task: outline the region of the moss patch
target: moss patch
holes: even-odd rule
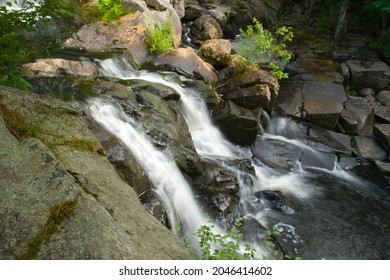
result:
[[[37,259],[40,250],[42,245],[48,243],[53,235],[57,232],[58,228],[64,221],[72,216],[74,212],[76,205],[76,201],[67,201],[55,206],[50,209],[50,214],[45,225],[43,226],[38,234],[28,240],[26,252],[17,258],[26,260]]]

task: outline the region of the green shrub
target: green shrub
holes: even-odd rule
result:
[[[98,8],[99,10],[102,14],[102,19],[107,22],[109,22],[120,17],[123,13],[123,11],[122,4],[123,0],[99,0],[98,3]]]
[[[288,78],[288,74],[283,72],[284,69],[291,57],[291,52],[287,51],[286,42],[292,41],[293,35],[291,28],[285,26],[277,28],[273,35],[269,30],[264,29],[261,23],[255,18],[253,20],[253,25],[248,26],[245,31],[241,30],[242,40],[238,43],[237,53],[244,57],[247,63],[254,65],[260,65],[270,70],[273,75],[278,79]]]
[[[146,43],[148,44],[150,52],[153,54],[155,53],[159,53],[167,51],[172,49],[173,47],[173,37],[171,32],[172,28],[172,23],[168,20],[161,24],[161,27],[156,23],[149,24],[148,29],[146,33]]]

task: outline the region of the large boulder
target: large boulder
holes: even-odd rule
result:
[[[27,76],[38,78],[47,77],[62,77],[67,76],[79,78],[89,79],[93,79],[97,74],[93,64],[87,61],[79,61],[67,60],[59,58],[48,58],[46,59],[38,59],[34,62],[23,65],[23,70]]]
[[[186,76],[191,78],[200,79],[204,81],[213,87],[215,86],[218,80],[216,73],[213,67],[208,63],[203,61],[195,52],[192,48],[180,48],[161,54],[153,58],[152,63],[157,69],[174,71],[178,73]]]
[[[205,61],[211,64],[215,67],[228,66],[231,61],[231,50],[232,52],[231,43],[229,40],[219,39],[212,39],[206,41],[199,50],[198,55]]]
[[[377,160],[382,161],[386,159],[387,157],[387,153],[381,146],[378,142],[371,138],[363,136],[355,136],[352,140],[352,145],[354,153],[361,158],[369,160]]]
[[[346,95],[343,86],[334,83],[314,81],[288,81],[281,83],[281,87],[279,91],[279,97],[277,101],[277,108],[281,113],[310,121],[322,127],[333,130],[335,128],[340,115],[343,109],[343,104],[346,99]]]
[[[219,24],[212,16],[208,15],[202,15],[194,21],[193,25],[191,27],[191,32],[193,35],[193,37],[200,41],[206,41],[212,39],[222,39],[223,35],[221,26]]]
[[[373,89],[377,91],[381,90],[386,89],[390,86],[390,67],[383,62],[378,60],[379,61],[349,60],[346,63],[349,68],[350,76],[350,81],[354,84],[363,87],[368,87]]]
[[[377,95],[377,100],[380,104],[389,108],[390,108],[390,90],[381,90]]]
[[[126,50],[133,59],[134,64],[138,65],[142,65],[145,61],[149,54],[149,48],[146,42],[146,34],[151,24],[155,24],[159,26],[168,21],[172,23],[171,32],[173,39],[173,44],[175,48],[179,47],[181,41],[182,29],[180,19],[177,13],[169,2],[165,0],[154,1],[150,1],[150,10],[145,1],[133,0],[123,2],[123,9],[134,11],[119,18],[115,24],[108,24],[103,22],[99,22],[83,26],[77,33],[75,38],[70,38],[65,43],[63,47],[69,49],[84,50],[92,52],[107,52],[119,50]]]
[[[262,108],[267,111],[268,115],[272,113],[273,107],[278,95],[278,91],[279,85],[277,79],[269,72],[251,67],[246,67],[241,65],[237,57],[233,55],[231,64],[220,72],[220,81],[216,89],[217,92],[222,95],[223,99],[232,101],[238,105],[249,109]]]
[[[218,104],[214,109],[212,113],[212,117],[217,126],[219,127],[228,140],[236,144],[244,146],[246,145],[250,145],[254,143],[259,130],[259,117],[255,115],[252,111],[238,106],[231,101],[223,101]]]
[[[374,108],[364,99],[360,97],[348,97],[344,104],[344,110],[341,116],[339,123],[341,128],[347,133],[351,135],[357,134],[362,136],[367,135],[372,135],[373,126],[375,121]]]
[[[0,259],[7,259],[142,259],[185,259],[190,257],[176,237],[142,207],[134,190],[127,184],[123,182],[107,159],[101,146],[92,133],[81,120],[81,112],[58,100],[0,86],[0,109],[2,117],[0,121],[0,195],[1,199],[0,208]]]

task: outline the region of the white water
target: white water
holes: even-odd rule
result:
[[[111,133],[121,140],[132,153],[138,162],[142,165],[154,187],[155,191],[161,200],[168,214],[169,220],[172,226],[180,224],[183,231],[187,233],[185,238],[189,241],[193,240],[191,233],[195,233],[200,226],[208,224],[195,201],[188,183],[181,173],[174,161],[165,154],[154,147],[148,136],[136,122],[125,114],[121,109],[108,103],[104,103],[98,100],[89,100],[89,108],[94,119]]]

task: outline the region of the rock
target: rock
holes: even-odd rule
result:
[[[352,140],[352,145],[354,153],[361,158],[369,160],[377,160],[382,161],[386,159],[387,158],[387,154],[385,150],[373,139],[367,137],[361,136],[355,136]]]
[[[335,62],[328,60],[322,60],[310,58],[302,58],[294,61],[286,66],[286,72],[292,76],[299,75],[301,80],[312,81],[326,82],[342,84],[344,80],[343,76],[337,72],[337,65]]]
[[[356,133],[361,136],[368,135],[372,135],[372,131],[375,119],[374,114],[374,108],[362,98],[358,97],[348,97],[344,104],[344,109],[349,113],[343,113],[340,123],[341,127],[345,126],[347,131],[352,131],[351,126],[354,127],[354,121],[356,121]],[[348,118],[344,118],[345,115]]]
[[[227,138],[227,139],[236,144],[244,146],[246,145],[250,145],[254,143],[259,130],[259,118],[253,114],[250,110],[237,106],[233,102],[229,101],[223,101],[216,106],[213,111],[212,116],[213,120]]]
[[[374,91],[370,88],[364,88],[359,91],[359,96],[364,98],[365,97],[375,97],[375,95]]]
[[[382,107],[379,103],[375,103],[374,106],[374,110],[375,118],[378,122],[390,124],[390,108],[383,106]]]
[[[277,108],[282,113],[310,121],[322,127],[333,130],[336,125],[343,108],[342,105],[346,98],[344,90],[342,86],[334,83],[309,81],[289,81],[281,83],[281,87],[279,91],[279,96],[277,102]]]
[[[377,139],[389,153],[390,151],[390,125],[388,124],[376,124],[374,127],[374,135]]]
[[[198,55],[205,61],[211,64],[215,67],[226,66],[231,62],[231,44],[229,40],[219,39],[212,39],[206,41],[199,50]]]
[[[212,16],[208,15],[202,15],[194,21],[193,25],[191,27],[191,32],[196,39],[200,41],[206,41],[210,39],[222,39],[223,37],[222,29],[218,23]]]
[[[200,92],[203,99],[206,103],[207,106],[210,110],[216,106],[221,100],[220,96],[217,93],[211,86],[199,80],[186,80],[188,81],[183,81],[183,84],[192,88],[194,88],[199,92]]]
[[[358,124],[358,122],[352,112],[349,111],[344,108],[343,111],[342,111],[338,121],[337,127],[342,133],[350,135],[355,135],[357,130]]]
[[[129,55],[133,58],[133,63],[138,66],[143,64],[146,60],[149,54],[149,48],[145,41],[146,37],[146,33],[151,23],[155,23],[159,26],[166,21],[170,21],[172,25],[173,44],[175,48],[179,47],[181,40],[182,28],[179,16],[168,1],[163,0],[153,1],[154,5],[160,4],[162,8],[159,10],[150,10],[144,1],[134,0],[128,0],[123,2],[123,8],[131,10],[136,12],[126,14],[116,21],[116,25],[99,22],[83,26],[77,33],[77,39],[70,38],[65,42],[64,47],[68,49],[85,50],[91,52],[107,52],[119,50],[126,50]]]
[[[354,84],[358,86],[367,87],[371,88],[377,91],[385,89],[390,86],[390,67],[381,61],[374,61],[352,60],[348,60],[346,63],[350,70],[350,81]]]
[[[266,164],[274,168],[283,169],[288,171],[295,167],[297,162],[299,162],[305,167],[313,167],[324,168],[330,170],[334,169],[335,155],[331,153],[326,153],[314,150],[308,146],[306,148],[303,146],[295,145],[286,141],[270,137],[258,137],[256,142],[252,151],[255,157],[259,159]]]
[[[236,104],[242,107],[249,109],[264,108],[267,112],[271,112],[272,108],[270,105],[272,96],[268,86],[265,84],[260,84],[249,87],[236,91],[232,91],[224,94],[223,98],[226,100],[231,100]]]
[[[169,52],[163,53],[153,58],[153,64],[159,69],[170,70],[186,76],[195,79],[199,78],[207,83],[213,87],[217,84],[218,79],[214,69],[209,63],[205,62],[196,54],[192,48],[179,48]]]
[[[194,191],[203,210],[209,215],[211,219],[216,220],[222,225],[229,229],[234,225],[234,221],[241,215],[239,208],[240,198],[239,200],[240,184],[239,179],[245,179],[248,185],[253,184],[251,176],[255,175],[255,171],[249,160],[231,160],[225,159],[222,164],[215,162],[205,162],[205,172],[193,180]],[[242,170],[242,177],[238,179],[235,170]]]
[[[380,104],[389,108],[390,108],[390,91],[388,90],[381,90],[377,95],[377,100]]]
[[[77,78],[92,79],[97,75],[97,71],[95,70],[94,66],[91,62],[85,61],[76,61],[68,60],[57,58],[49,58],[47,59],[38,59],[34,62],[23,65],[23,70],[27,76],[36,78],[49,77],[61,77],[68,76]]]
[[[375,164],[377,167],[383,174],[390,175],[390,163],[378,161],[375,161]]]
[[[245,68],[242,70],[237,70],[237,62],[235,57],[233,57],[232,63],[220,72],[220,75],[224,77],[219,83],[216,88],[217,92],[222,95],[225,100],[232,100],[241,106],[252,109],[260,106],[268,112],[268,114],[271,114],[275,102],[278,95],[279,84],[275,77],[270,73],[266,71],[253,68]]]
[[[349,69],[346,63],[341,63],[339,66],[339,73],[343,76],[344,80],[345,81],[349,81],[350,77],[350,74]]]
[[[205,13],[205,9],[203,7],[196,5],[195,5],[190,4],[185,6],[185,14],[183,18],[183,21],[186,22],[193,21],[200,17],[201,15]]]
[[[0,109],[2,117],[0,119],[0,195],[1,199],[0,208],[0,259],[23,258],[28,259],[188,259],[189,255],[175,236],[158,221],[145,211],[133,189],[122,181],[104,154],[101,145],[81,120],[81,113],[60,100],[36,95],[5,87],[0,87]],[[11,129],[17,140],[7,129]]]

